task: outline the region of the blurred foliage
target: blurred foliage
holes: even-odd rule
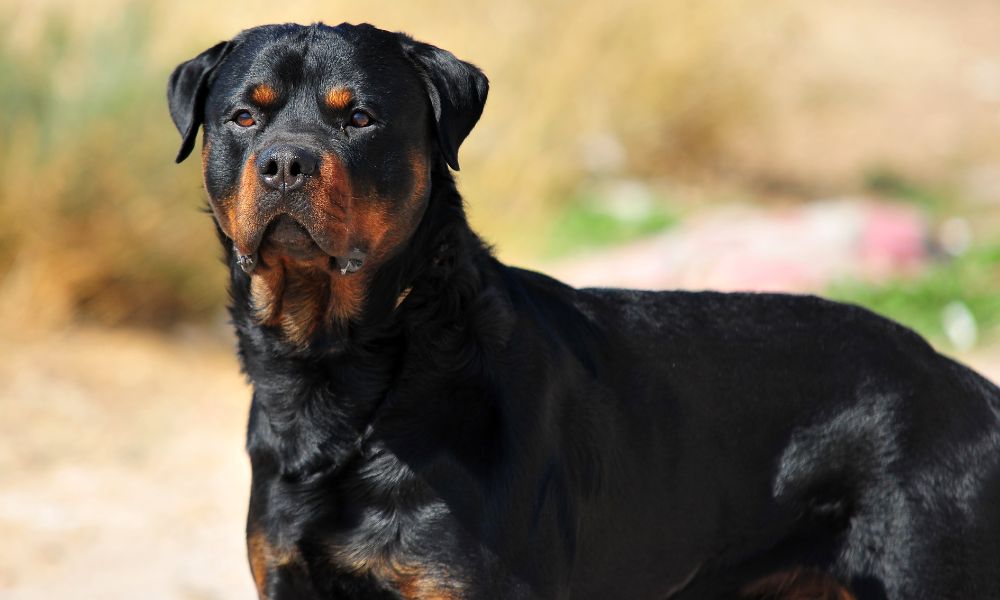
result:
[[[946,191],[936,190],[913,181],[901,174],[891,169],[883,167],[877,167],[870,170],[865,177],[865,188],[873,193],[885,196],[916,205],[932,215],[940,216],[942,212],[953,208],[956,204],[954,197]]]
[[[136,322],[163,325],[184,317],[206,316],[218,308],[224,292],[214,247],[206,246],[212,235],[210,221],[199,209],[198,183],[181,176],[169,157],[176,151],[176,139],[164,111],[166,69],[150,69],[147,54],[151,15],[139,4],[133,4],[115,20],[87,33],[69,28],[56,12],[49,17],[37,45],[25,51],[0,45],[0,99],[6,110],[0,112],[0,269],[4,307],[17,318],[58,322],[74,316],[106,323]],[[8,20],[0,25],[0,33],[7,34],[14,24]]]
[[[978,245],[958,257],[931,265],[925,272],[914,278],[897,278],[880,283],[862,282],[841,282],[827,290],[830,298],[862,305],[902,323],[935,341],[948,341],[946,307],[959,301],[972,315],[981,341],[1000,339],[1000,241]]]
[[[487,226],[486,235],[502,236],[517,258],[553,252],[548,240],[536,228],[578,210],[570,205],[591,195],[593,179],[670,177],[702,181],[715,178],[736,163],[731,152],[743,132],[766,120],[772,90],[760,84],[759,75],[792,48],[795,19],[786,0],[763,0],[753,3],[730,0],[708,0],[700,2],[645,0],[628,1],[609,12],[606,3],[555,1],[532,3],[529,16],[505,13],[496,33],[507,42],[479,45],[469,58],[485,68],[493,83],[486,113],[464,150],[471,166],[461,174],[473,218]]]
[[[880,282],[838,282],[828,291],[833,298],[860,304],[903,323],[935,341],[954,344],[953,332],[949,335],[949,307],[960,306],[971,318],[979,341],[990,341],[1000,338],[1000,240],[996,239],[996,230],[990,222],[997,215],[993,214],[977,220],[978,231],[987,237],[956,256],[951,256],[942,248],[938,248],[938,259],[916,276],[895,278]],[[866,189],[874,193],[918,206],[934,220],[939,222],[953,215],[956,208],[964,207],[973,218],[975,212],[956,192],[940,184],[930,185],[913,180],[891,169],[880,167],[869,170],[865,180]]]
[[[551,222],[543,236],[546,241],[545,256],[556,257],[587,249],[598,249],[663,231],[677,224],[679,218],[668,210],[666,201],[648,196],[643,187],[633,192],[635,196],[629,199],[605,192],[593,191],[572,199]]]

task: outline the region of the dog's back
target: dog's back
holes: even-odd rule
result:
[[[649,589],[655,576],[667,572],[672,582],[685,572],[696,574],[682,597],[703,598],[782,571],[820,567],[847,583],[863,598],[1000,598],[1000,390],[980,375],[937,353],[912,331],[861,308],[808,297],[782,295],[588,290],[557,292],[539,276],[524,274],[546,298],[563,297],[562,311],[579,311],[587,323],[553,337],[565,341],[589,330],[588,342],[564,352],[586,356],[578,371],[583,382],[566,395],[560,432],[597,443],[598,476],[616,520],[597,523],[580,546],[600,549],[579,568],[587,584],[611,595],[597,584],[655,557],[666,557],[667,568],[640,570],[635,589]],[[632,502],[633,498],[656,498],[655,502]]]

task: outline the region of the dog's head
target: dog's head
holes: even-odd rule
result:
[[[183,138],[177,161],[182,161],[191,153],[200,124],[204,127],[202,155],[205,183],[219,228],[232,243],[238,264],[279,295],[290,271],[311,272],[318,286],[323,276],[350,278],[355,271],[370,271],[397,253],[418,225],[430,197],[430,172],[438,160],[458,170],[457,150],[480,116],[487,94],[487,78],[475,67],[438,48],[367,25],[316,26],[272,25],[246,30],[230,41],[220,43],[177,67],[169,80],[168,97],[171,115]]]

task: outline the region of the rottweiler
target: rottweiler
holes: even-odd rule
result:
[[[187,158],[202,127],[204,182],[229,271],[230,307],[241,363],[254,389],[246,441],[253,472],[247,529],[248,559],[260,598],[274,599],[823,599],[1000,599],[1000,392],[992,382],[938,353],[914,332],[861,308],[807,296],[575,289],[544,275],[504,265],[469,227],[453,176],[460,146],[483,112],[489,82],[478,68],[433,45],[367,25],[284,24],[251,28],[179,65],[168,81],[168,109],[183,139],[177,161]]]

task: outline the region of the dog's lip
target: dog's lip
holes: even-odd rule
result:
[[[363,266],[368,253],[356,247],[347,250],[329,248],[329,244],[318,238],[303,224],[290,214],[280,213],[271,218],[267,223],[260,227],[247,245],[240,249],[239,244],[234,244],[238,265],[247,273],[254,272],[259,262],[258,255],[261,247],[265,245],[276,247],[280,252],[294,259],[308,260],[317,258],[322,255],[327,256],[330,270],[338,272],[342,275],[348,275],[358,271]]]
[[[321,249],[306,227],[293,217],[287,214],[280,214],[268,224],[262,237],[262,243],[267,242],[274,243],[294,252],[300,252]]]
[[[277,212],[264,219],[257,218],[248,229],[249,235],[244,236],[237,232],[234,241],[234,251],[241,260],[246,259],[252,263],[256,263],[258,253],[262,245],[266,243],[273,243],[279,247],[302,251],[307,251],[313,247],[330,256],[334,255],[303,223],[286,212]]]

